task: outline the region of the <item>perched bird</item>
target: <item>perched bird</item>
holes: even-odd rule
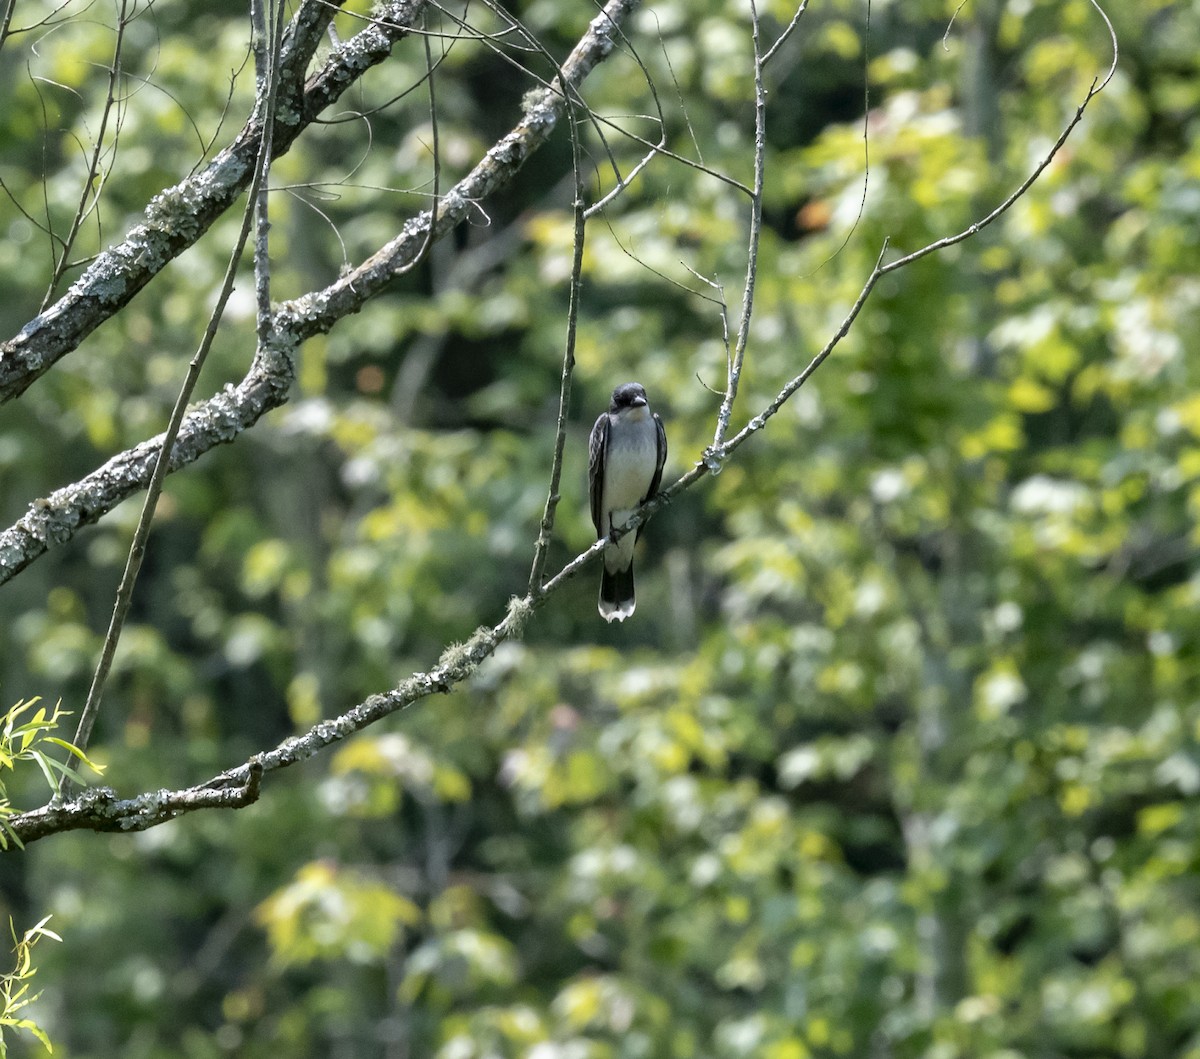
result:
[[[589,448],[589,477],[591,514],[599,538],[604,538],[627,521],[637,507],[658,491],[667,452],[666,436],[660,416],[651,412],[643,385],[634,382],[619,385],[613,392],[608,410],[599,416],[591,433]],[[633,565],[637,533],[628,533],[604,553],[598,609],[606,621],[621,621],[633,614],[636,605]]]

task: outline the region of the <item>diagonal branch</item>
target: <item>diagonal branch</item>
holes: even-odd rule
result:
[[[61,358],[75,349],[93,330],[124,307],[168,263],[193,244],[227,211],[250,183],[262,140],[264,117],[259,108],[228,148],[221,151],[204,169],[153,197],[140,222],[121,243],[100,254],[63,296],[0,345],[0,404],[17,397]],[[304,82],[305,72],[341,0],[306,0],[287,29],[279,64],[280,88],[274,132],[273,159],[285,153],[309,124],[369,69],[387,58],[395,43],[407,35],[427,0],[391,0],[384,15],[334,50],[318,72]]]
[[[285,403],[295,374],[294,356],[303,340],[331,329],[342,317],[358,311],[394,277],[417,261],[431,238],[442,237],[469,216],[481,199],[513,179],[526,159],[550,137],[566,107],[563,93],[546,88],[527,98],[525,114],[515,128],[492,147],[471,172],[445,194],[438,206],[408,221],[399,235],[365,262],[328,287],[279,306],[272,318],[268,339],[260,344],[249,372],[237,387],[228,387],[185,416],[167,470],[176,471],[217,445],[230,442],[268,411]],[[116,456],[84,478],[34,502],[24,516],[0,535],[0,585],[12,578],[50,548],[67,542],[80,527],[93,523],[130,495],[146,487],[162,440],[160,435]],[[563,65],[563,80],[570,92],[613,50],[616,29],[636,5],[638,0],[609,0]]]
[[[443,196],[435,221],[433,211],[425,211],[405,224],[400,234],[356,268],[322,290],[310,293],[284,306],[276,316],[279,334],[298,342],[328,331],[343,317],[357,312],[386,286],[397,272],[410,266],[418,255],[432,226],[433,239],[440,238],[468,217],[478,203],[512,178],[529,156],[550,137],[567,105],[561,90],[549,86],[526,95],[523,119],[488,151],[472,171]],[[617,29],[639,0],[610,0],[562,65],[561,80],[568,92],[577,88],[594,67],[614,49]]]
[[[121,800],[111,788],[91,788],[70,801],[46,806],[9,818],[7,827],[23,845],[62,831],[85,829],[99,831],[142,831],[194,810],[212,808],[239,808],[257,801],[264,776],[310,759],[327,747],[342,741],[382,719],[436,693],[446,693],[469,676],[506,640],[520,636],[529,617],[568,581],[576,576],[601,554],[609,542],[603,538],[575,557],[537,591],[511,600],[505,617],[493,627],[480,627],[466,644],[450,646],[431,670],[415,673],[389,692],[373,695],[336,718],[320,722],[302,736],[290,738],[271,750],[254,755],[244,763],[192,787],[174,791],[160,790]]]

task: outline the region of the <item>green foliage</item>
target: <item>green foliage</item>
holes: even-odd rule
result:
[[[19,811],[10,801],[7,782],[1,777],[4,771],[14,771],[18,762],[33,762],[38,766],[52,794],[56,796],[61,793],[63,780],[81,784],[85,781],[71,763],[72,759],[100,774],[104,769],[90,760],[84,752],[60,737],[50,734],[58,729],[60,719],[71,715],[61,709],[61,700],[49,715],[44,707],[37,708],[30,718],[26,716],[40,700],[36,698],[20,701],[5,714],[0,732],[0,849],[8,849],[10,841],[19,847],[23,844],[8,822]],[[51,747],[67,753],[66,762],[54,756]]]
[[[45,926],[51,916],[46,916],[34,926],[28,929],[18,938],[10,919],[10,929],[14,943],[14,965],[12,970],[0,974],[0,1059],[8,1059],[8,1042],[5,1035],[5,1029],[29,1031],[50,1053],[54,1050],[50,1040],[40,1025],[20,1013],[36,1000],[39,994],[30,995],[29,990],[33,979],[37,972],[33,959],[33,948],[41,938],[47,937],[57,941],[63,940]]]
[[[345,959],[358,963],[381,960],[398,941],[405,926],[414,927],[422,918],[419,909],[411,902],[383,886],[342,871],[329,862],[315,862],[301,867],[294,880],[258,907],[256,916],[265,928],[275,956],[282,966],[302,966],[317,959]]]

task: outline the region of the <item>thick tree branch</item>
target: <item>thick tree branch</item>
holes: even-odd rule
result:
[[[433,224],[433,238],[440,238],[469,216],[478,203],[515,176],[528,157],[550,137],[567,105],[561,90],[548,86],[526,96],[524,118],[488,151],[474,169],[442,198],[434,223],[432,211],[425,211],[405,224],[400,234],[370,258],[326,288],[290,302],[277,316],[281,332],[299,341],[328,331],[338,320],[359,310],[385,287],[397,273],[409,267],[419,253]],[[561,67],[561,79],[568,91],[577,89],[592,69],[613,50],[618,27],[639,0],[610,0]]]
[[[59,805],[51,804],[21,816],[24,843],[64,831],[85,829],[99,832],[143,830],[166,822],[183,813],[205,808],[242,808],[258,799],[262,770],[252,759],[245,767],[246,780],[241,787],[221,788],[198,787],[183,791],[161,791],[148,792],[131,799],[120,799],[109,787],[89,788],[73,800]]]
[[[250,184],[262,140],[263,118],[260,106],[230,146],[221,151],[204,169],[154,197],[144,212],[143,219],[119,244],[100,254],[64,295],[27,324],[16,336],[0,344],[0,404],[16,397],[107,319],[119,311],[173,259],[196,242]],[[386,59],[395,43],[407,35],[427,0],[395,0],[386,7],[386,14],[334,50],[320,70],[305,85],[304,74],[341,0],[306,0],[287,29],[279,65],[279,98],[275,116],[273,158],[284,154],[308,125],[371,67]]]
[[[431,227],[434,239],[444,235],[469,216],[481,199],[513,178],[529,155],[549,137],[566,107],[562,93],[546,88],[529,99],[523,119],[484,156],[474,169],[445,195],[436,209],[427,210],[404,225],[400,234],[369,259],[329,287],[281,305],[272,318],[269,340],[261,344],[248,374],[236,388],[229,387],[186,415],[167,468],[174,472],[217,445],[232,441],[266,412],[285,403],[294,374],[294,356],[303,340],[329,330],[340,318],[358,311],[396,275],[414,263],[428,243]],[[24,516],[0,535],[0,584],[5,583],[48,550],[69,540],[80,527],[93,523],[127,497],[146,487],[162,439],[161,435],[115,457],[83,479],[34,502]],[[563,65],[563,79],[572,90],[612,51],[616,28],[636,5],[637,0],[610,0]]]
[[[95,522],[124,499],[147,487],[164,436],[160,435],[114,457],[86,477],[35,501],[23,517],[0,535],[0,583],[9,580],[52,547],[68,542],[79,528]],[[230,386],[184,417],[167,469],[171,472],[189,464],[215,446],[231,442],[269,410],[285,403],[294,377],[294,366],[290,354],[271,348],[260,349],[247,375],[237,387]]]
[[[610,541],[599,540],[567,564],[538,591],[510,601],[507,615],[494,627],[480,627],[466,644],[449,646],[432,670],[414,674],[389,692],[373,695],[336,718],[320,722],[303,735],[286,740],[272,750],[252,756],[247,762],[188,789],[149,792],[123,800],[108,788],[89,789],[67,803],[53,804],[10,818],[7,827],[24,845],[62,831],[85,829],[99,831],[141,831],[200,808],[239,808],[257,800],[263,776],[312,758],[320,751],[435,693],[447,693],[473,673],[505,640],[520,636],[530,615],[601,554]]]

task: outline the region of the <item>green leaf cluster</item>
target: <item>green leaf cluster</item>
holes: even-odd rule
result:
[[[104,770],[88,758],[84,752],[60,737],[50,734],[58,729],[60,719],[71,714],[62,710],[60,701],[49,714],[45,707],[37,707],[31,716],[27,716],[37,705],[39,698],[19,702],[5,713],[0,731],[0,849],[8,850],[10,842],[20,848],[23,844],[8,821],[20,811],[10,802],[7,783],[2,773],[15,771],[18,762],[31,762],[37,765],[52,795],[56,797],[62,794],[64,781],[83,785],[85,781],[71,761],[77,762],[100,774]],[[66,753],[66,761],[55,754],[54,748]]]
[[[38,994],[29,994],[33,978],[37,972],[33,957],[33,948],[41,938],[47,937],[57,941],[63,940],[45,925],[51,917],[47,916],[18,937],[10,919],[10,927],[14,943],[14,967],[0,975],[0,1058],[7,1059],[9,1045],[4,1030],[23,1030],[28,1032],[51,1053],[53,1049],[47,1033],[34,1021],[21,1012],[37,1000]]]

